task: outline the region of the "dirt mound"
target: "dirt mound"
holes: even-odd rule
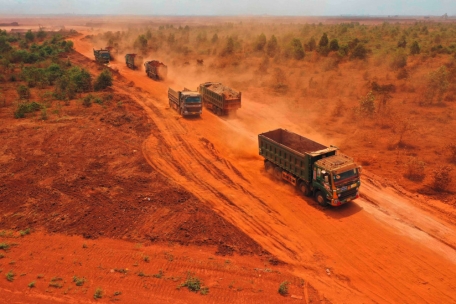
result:
[[[80,235],[92,239],[100,237],[121,238],[144,242],[173,242],[185,245],[189,244],[218,246],[218,254],[248,253],[263,254],[262,248],[249,237],[204,205],[193,195],[153,170],[148,164],[141,153],[141,144],[147,136],[158,132],[153,122],[148,119],[142,109],[127,96],[117,94],[108,105],[83,108],[75,101],[63,109],[65,115],[52,115],[46,123],[33,117],[17,121],[6,108],[2,108],[0,115],[4,127],[1,132],[3,146],[0,152],[0,191],[1,229],[19,229],[44,227],[49,232]]]

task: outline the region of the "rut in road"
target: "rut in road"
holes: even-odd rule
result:
[[[132,92],[128,89],[123,89],[140,103],[150,110],[151,118],[159,130],[150,136],[143,144],[143,154],[152,167],[165,176],[169,176],[176,182],[180,184],[193,193],[201,200],[212,206],[223,216],[232,222],[241,221],[250,228],[258,235],[268,235],[275,244],[274,247],[283,252],[287,252],[290,258],[296,257],[296,251],[286,246],[282,239],[287,237],[280,237],[270,234],[269,228],[259,221],[236,204],[236,199],[240,197],[248,198],[254,204],[262,206],[261,211],[267,214],[273,213],[278,214],[275,210],[268,208],[267,204],[243,185],[250,182],[233,165],[219,156],[214,157],[214,151],[205,151],[204,146],[210,141],[184,137],[189,131],[181,124],[179,120],[164,116],[159,108],[136,92]],[[275,216],[275,224],[286,225]],[[217,189],[229,190],[230,197]],[[236,219],[230,218],[231,214],[236,214]],[[224,211],[227,207],[229,212]]]

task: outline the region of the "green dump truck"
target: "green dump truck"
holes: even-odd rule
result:
[[[201,95],[197,92],[185,88],[181,91],[176,91],[170,88],[169,88],[168,92],[169,104],[171,108],[173,108],[183,116],[194,115],[201,115],[202,111],[202,106]]]
[[[97,50],[93,49],[95,60],[100,63],[105,64],[109,63],[109,62],[111,59],[110,50],[108,49],[101,49]]]
[[[158,81],[158,80],[162,80],[166,79],[167,75],[167,66],[161,62],[160,62],[156,60],[150,60],[152,61],[147,61],[144,63],[146,74],[151,78]]]
[[[138,68],[137,67],[135,63],[136,54],[126,54],[125,57],[127,67],[134,70]]]
[[[259,149],[259,154],[264,157],[264,165],[266,171],[272,171],[275,178],[278,180],[284,179],[293,185],[306,196],[313,196],[320,205],[324,205],[329,204],[333,206],[339,206],[359,197],[360,179],[360,175],[361,167],[356,164],[353,159],[345,155],[337,153],[338,148],[334,146],[327,147],[300,135],[288,131],[284,129],[277,129],[258,135]]]
[[[204,106],[220,116],[235,112],[237,109],[241,108],[241,92],[238,92],[220,83],[207,82],[202,84],[198,87],[198,91],[202,96]]]

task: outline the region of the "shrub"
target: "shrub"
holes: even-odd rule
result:
[[[19,85],[17,88],[17,92],[19,96],[20,99],[29,99],[30,97],[30,89],[27,87],[23,85]]]
[[[414,55],[419,54],[420,54],[420,50],[421,50],[419,45],[417,41],[414,41],[410,47],[410,54]]]
[[[84,283],[86,281],[84,277],[80,278],[76,277],[78,276],[73,276],[73,282],[75,282],[76,286],[82,286]]]
[[[0,249],[5,250],[5,251],[9,249],[10,245],[11,244],[5,243],[0,243]]]
[[[15,279],[14,278],[15,275],[11,269],[6,275],[5,274],[7,280],[11,282]]]
[[[263,51],[264,48],[266,44],[266,37],[262,32],[257,38],[256,43],[255,41],[254,49],[257,51]]]
[[[423,161],[419,160],[415,157],[410,157],[406,164],[406,169],[407,169],[406,173],[406,177],[411,180],[418,181],[422,181],[425,176],[425,174],[424,169],[426,165]]]
[[[19,231],[20,235],[23,236],[30,234],[30,228],[27,228],[27,229]]]
[[[107,70],[105,69],[97,78],[94,85],[94,90],[97,91],[103,90],[107,88],[108,87],[112,86],[112,77],[111,73]]]
[[[392,62],[391,60],[390,66],[392,69],[397,70],[403,68],[407,65],[407,55],[402,51],[398,51],[393,57]]]
[[[367,95],[360,100],[360,108],[359,108],[361,113],[366,115],[369,116],[373,116],[375,113],[376,108],[375,107],[375,97],[372,92],[371,90]]]
[[[94,296],[93,295],[94,299],[99,299],[103,297],[103,292],[101,288],[97,288],[95,291]]]
[[[449,85],[449,74],[446,66],[441,66],[439,69],[429,74],[426,91],[424,95],[424,100],[420,101],[420,105],[428,105],[433,104],[435,99],[439,103],[443,102],[443,97],[447,90]]]
[[[320,39],[319,44],[320,47],[324,47],[328,46],[329,41],[326,33],[324,33]]]
[[[205,295],[209,292],[209,288],[207,287],[202,287],[202,284],[199,278],[195,277],[192,277],[188,272],[187,277],[187,278],[185,282],[178,286],[178,290],[179,289],[182,287],[187,287],[190,291],[195,292],[201,291],[199,292],[204,295]]]
[[[452,184],[452,178],[451,174],[453,169],[451,166],[444,166],[434,170],[433,175],[433,181],[432,186],[434,190],[444,192],[448,190]]]
[[[397,47],[400,48],[405,48],[407,44],[406,37],[405,38],[404,34],[398,42]]]
[[[350,57],[352,59],[365,59],[367,56],[367,50],[363,44],[359,43],[358,43],[355,48],[354,48],[352,53]]]
[[[301,42],[299,39],[295,38],[293,38],[290,43],[290,47],[291,57],[297,60],[300,60],[304,58],[305,57],[305,53]]]
[[[28,286],[30,288],[34,288],[36,283],[37,282],[33,281],[29,283]]]
[[[316,41],[314,37],[311,37],[307,43],[306,45],[305,43],[306,50],[311,51],[317,50],[316,49]]]
[[[26,113],[29,113],[40,110],[42,107],[43,106],[38,103],[34,102],[30,103],[27,102],[23,103],[18,103],[17,107],[14,113],[14,117],[17,118],[24,118]]]
[[[266,51],[268,56],[273,57],[277,54],[278,50],[278,44],[277,39],[273,34],[270,39],[267,43],[266,47]]]
[[[329,50],[332,51],[337,51],[339,50],[339,46],[338,41],[337,39],[332,39],[329,45]]]
[[[88,94],[90,95],[87,95],[87,96],[83,98],[83,105],[86,107],[90,107],[92,104],[92,95]]]
[[[282,296],[286,296],[288,293],[288,288],[289,282],[285,281],[281,283],[278,290],[278,293],[282,295]]]

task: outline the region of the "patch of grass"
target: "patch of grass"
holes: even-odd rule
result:
[[[14,279],[15,274],[14,274],[12,270],[11,270],[5,275],[7,280],[10,282],[12,282]]]
[[[101,299],[103,296],[103,290],[101,288],[97,288],[95,291],[94,296],[93,294],[94,299]]]
[[[76,277],[78,276],[73,276],[73,282],[75,282],[76,286],[82,286],[84,283],[86,281],[84,277],[80,278]]]
[[[154,278],[162,278],[164,273],[162,269],[160,269],[158,273],[153,275]]]
[[[0,249],[2,249],[6,251],[7,250],[10,248],[10,244],[6,243],[0,243]]]
[[[36,284],[36,283],[37,282],[33,281],[29,283],[28,286],[30,288],[34,288]]]
[[[28,228],[24,230],[20,230],[19,232],[21,236],[29,235],[31,233],[30,228]]]
[[[149,256],[143,256],[144,263],[145,262],[147,262],[147,264],[150,260]]]
[[[281,283],[279,287],[278,292],[280,294],[283,296],[287,295],[288,293],[288,288],[289,282],[285,281]]]
[[[189,274],[188,272],[186,281],[178,286],[178,290],[179,289],[182,287],[187,287],[190,291],[195,292],[199,292],[203,294],[208,294],[209,290],[209,288],[207,287],[202,287],[202,283],[200,279]]]
[[[118,269],[116,268],[115,267],[114,271],[117,272],[125,274],[127,273],[127,270],[123,268]]]

